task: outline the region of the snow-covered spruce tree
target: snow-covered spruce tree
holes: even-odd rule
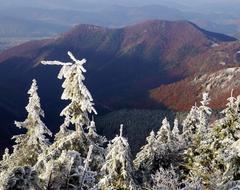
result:
[[[104,145],[107,141],[107,139],[103,136],[99,135],[96,131],[96,125],[93,117],[91,122],[90,120],[90,124],[87,127],[88,130],[87,135],[87,136],[91,141],[100,146]]]
[[[171,152],[169,145],[172,139],[172,134],[169,122],[168,122],[167,118],[164,118],[162,122],[162,125],[158,132],[157,132],[155,145],[156,147],[156,160],[154,160],[158,163],[154,165],[158,165],[160,167],[166,168],[170,166],[171,162],[169,158],[169,155]],[[155,174],[156,169],[158,169],[159,168],[155,168],[155,170],[153,171]]]
[[[217,121],[214,125],[212,134],[211,138],[213,141],[211,145],[211,149],[215,156],[213,164],[214,171],[213,172],[214,176],[217,176],[218,180],[214,182],[218,184],[218,186],[232,181],[236,181],[240,180],[240,149],[239,151],[240,140],[240,95],[235,99],[231,93],[231,97],[228,100],[227,108],[224,111],[224,118]]]
[[[175,128],[179,126],[175,126],[174,133],[173,132],[170,127],[170,125],[167,119],[166,118],[162,121],[162,125],[161,127],[157,133],[156,138],[156,144],[155,142],[156,150],[156,160],[159,166],[159,167],[163,167],[165,169],[170,167],[171,165],[176,166],[176,165],[181,157],[179,153],[182,151],[182,147],[180,146],[184,143],[178,141],[182,138],[176,139],[175,140],[174,135],[176,136],[178,134],[174,134],[176,130],[180,130]],[[155,169],[154,173],[156,171]]]
[[[211,99],[209,97],[208,93],[203,93],[202,98],[201,102],[200,100],[201,105],[199,107],[199,125],[198,130],[201,134],[202,135],[208,133],[209,128],[208,127],[209,119],[211,115],[212,111],[211,110],[208,106]]]
[[[115,137],[110,143],[108,146],[107,151],[106,160],[101,170],[105,173],[103,177],[99,182],[97,186],[99,186],[97,188],[101,190],[111,190],[109,189],[116,190],[136,190],[138,189],[134,179],[134,171],[130,149],[127,139],[125,139],[122,135],[123,126],[121,124],[120,131],[120,135]]]
[[[185,142],[186,149],[184,154],[184,158],[187,163],[184,167],[184,172],[186,172],[189,178],[183,182],[187,185],[187,188],[194,189],[200,187],[201,190],[203,186],[201,183],[201,175],[205,175],[208,169],[205,165],[197,170],[197,166],[193,166],[198,163],[193,159],[203,159],[206,163],[211,161],[211,158],[209,158],[208,150],[210,146],[210,142],[208,141],[210,133],[209,130],[208,117],[211,113],[211,109],[207,106],[210,100],[207,93],[203,93],[203,96],[200,107],[193,106],[183,123],[184,130],[183,135]],[[192,174],[192,170],[196,169],[197,174]],[[202,146],[199,145],[203,142]]]
[[[177,175],[174,170],[173,167],[168,168],[170,169],[165,169],[161,168],[153,175],[152,176],[153,186],[149,189],[154,190],[177,190],[178,188],[178,179]]]
[[[153,170],[153,168],[158,167],[158,163],[157,166],[154,166],[156,157],[156,149],[155,144],[156,146],[156,140],[154,131],[151,131],[150,135],[146,138],[147,144],[142,147],[139,153],[137,153],[136,158],[134,161],[134,165],[137,170],[143,172],[143,175],[145,175],[145,172],[149,172]],[[150,175],[149,173],[148,175]]]
[[[137,169],[137,172],[140,176],[138,180],[144,185],[151,186],[152,180],[151,176],[158,170],[161,168],[168,170],[168,168],[172,166],[176,167],[181,159],[181,155],[183,144],[180,133],[178,127],[177,121],[175,119],[175,124],[171,132],[170,124],[166,118],[162,121],[162,125],[155,137],[154,132],[151,132],[149,137],[147,137],[147,144],[141,148],[141,151],[136,155],[136,159],[134,161],[135,168]]]
[[[191,144],[193,140],[193,138],[205,138],[204,135],[209,133],[208,132],[209,128],[208,127],[208,121],[210,117],[212,112],[210,108],[208,107],[210,100],[208,93],[203,93],[202,95],[202,99],[200,102],[201,104],[198,108],[196,105],[192,107],[189,113],[186,118],[183,122],[183,134],[182,136],[185,141],[185,145],[187,146]]]
[[[59,79],[65,79],[62,85],[64,89],[61,99],[65,100],[69,100],[70,102],[62,111],[60,115],[70,120],[71,123],[75,125],[75,128],[78,133],[81,133],[82,129],[82,126],[89,123],[88,113],[93,113],[97,114],[97,113],[93,106],[94,105],[92,96],[91,95],[87,88],[83,83],[85,79],[83,74],[87,71],[82,65],[86,63],[86,59],[78,60],[76,59],[71,52],[67,52],[69,56],[73,62],[69,62],[65,63],[58,61],[42,61],[41,63],[45,65],[58,65],[62,66],[58,76]]]
[[[64,150],[71,150],[78,151],[83,157],[87,156],[89,146],[93,145],[93,162],[91,163],[94,170],[98,170],[102,163],[104,159],[104,149],[101,147],[103,143],[103,137],[97,135],[94,127],[95,123],[89,121],[89,114],[93,113],[98,114],[94,108],[93,98],[87,88],[83,82],[85,79],[83,73],[87,71],[84,69],[83,64],[86,63],[86,59],[78,60],[76,59],[71,52],[67,52],[72,62],[65,63],[58,61],[42,61],[42,64],[48,65],[58,65],[62,66],[58,76],[59,79],[65,79],[62,85],[64,90],[61,99],[71,101],[61,112],[60,116],[64,116],[64,122],[60,128],[60,131],[56,134],[54,142],[50,149],[50,151],[57,149],[61,151]],[[72,124],[76,129],[73,131],[69,130],[68,127]],[[88,133],[85,132],[89,129]]]
[[[217,121],[213,124],[211,129],[205,137],[206,138],[195,138],[193,142],[193,146],[186,151],[186,159],[187,163],[186,165],[189,170],[189,173],[187,177],[187,182],[189,183],[200,184],[205,189],[217,189],[225,185],[224,184],[240,180],[240,171],[239,173],[240,159],[239,149],[240,137],[239,133],[240,125],[240,117],[239,113],[240,103],[240,96],[237,99],[232,96],[228,100],[227,108],[224,111],[225,116],[221,119]]]
[[[172,136],[170,125],[167,119],[168,118],[164,118],[162,122],[162,126],[161,127],[157,133],[156,138],[158,143],[161,143],[166,144],[170,141],[172,137],[171,134]]]
[[[40,186],[39,185],[39,181],[37,172],[32,168],[28,166],[23,166],[25,167],[16,167],[12,169],[13,170],[9,172],[7,176],[6,174],[3,179],[0,180],[3,181],[3,184],[1,184],[0,188],[4,190],[41,190]]]
[[[186,146],[190,145],[192,142],[192,138],[195,133],[196,135],[197,130],[197,126],[199,123],[199,113],[198,109],[200,109],[195,105],[194,107],[193,105],[190,111],[185,119],[182,124],[183,128],[183,131],[182,136]]]
[[[22,122],[14,122],[18,128],[22,128],[27,129],[27,133],[19,135],[12,137],[15,139],[16,145],[13,146],[13,153],[11,154],[7,151],[4,156],[0,164],[0,171],[5,172],[9,169],[11,169],[17,166],[23,166],[28,165],[33,166],[37,161],[39,154],[43,153],[47,149],[49,145],[49,141],[45,135],[52,135],[50,131],[42,121],[40,117],[44,117],[44,112],[41,107],[40,103],[40,99],[37,92],[38,89],[36,80],[33,80],[30,90],[28,92],[29,96],[29,102],[26,108],[28,114],[26,119]]]
[[[175,140],[180,140],[180,135],[181,137],[179,127],[179,123],[177,118],[175,118],[174,122],[174,126],[172,130],[172,135]]]
[[[60,151],[56,152],[52,152],[52,154],[47,156],[42,157],[39,161],[34,167],[41,173],[39,176],[41,189],[49,189],[53,190],[57,189],[62,190],[68,189],[75,190],[88,190],[92,188],[95,184],[95,177],[98,174],[90,169],[89,164],[91,162],[92,152],[92,146],[90,145],[87,157],[85,159],[81,157],[79,153],[75,151],[65,151],[65,150],[60,153]]]

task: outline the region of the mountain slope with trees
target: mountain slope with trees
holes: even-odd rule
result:
[[[123,135],[123,125],[120,126],[120,134],[108,142],[105,137],[98,135],[94,121],[88,117],[97,113],[94,107],[93,98],[84,83],[85,78],[83,74],[86,71],[83,64],[87,63],[85,59],[79,60],[74,57],[72,53],[68,52],[71,62],[51,61],[41,61],[45,65],[57,65],[62,67],[57,78],[65,80],[62,84],[63,90],[61,100],[68,100],[68,103],[60,115],[65,119],[60,127],[59,132],[55,134],[54,142],[50,143],[46,134],[53,135],[41,119],[44,115],[38,94],[38,88],[36,80],[32,80],[32,85],[28,92],[29,96],[29,102],[26,107],[28,114],[27,119],[22,122],[15,122],[16,126],[26,128],[26,133],[15,137],[16,143],[12,151],[6,150],[0,162],[0,188],[6,190],[16,189],[21,190],[67,189],[94,190],[146,190],[150,189],[157,190],[195,190],[235,189],[240,187],[239,167],[240,163],[239,144],[240,140],[239,131],[240,96],[234,97],[234,91],[232,91],[225,108],[220,119],[210,122],[212,111],[209,105],[211,101],[208,93],[203,93],[199,106],[193,106],[181,125],[176,118],[172,127],[167,118],[163,119],[161,127],[156,132],[152,131],[146,139],[146,143],[133,159],[128,141]]]
[[[118,29],[112,29],[89,25],[83,25],[77,26],[72,30],[55,39],[30,42],[11,49],[0,54],[0,70],[2,85],[16,82],[26,89],[26,81],[30,81],[32,77],[36,78],[40,83],[44,81],[56,81],[53,76],[58,71],[54,68],[51,70],[47,70],[39,64],[42,59],[56,59],[58,55],[60,60],[66,60],[61,55],[68,50],[70,50],[80,57],[85,56],[90,64],[86,67],[90,72],[87,76],[87,82],[92,90],[97,104],[109,110],[129,107],[138,108],[145,108],[152,107],[157,104],[149,98],[148,91],[163,84],[175,82],[186,77],[201,73],[205,73],[222,69],[228,67],[238,66],[239,62],[235,60],[236,53],[240,47],[239,42],[234,42],[234,38],[219,34],[208,32],[187,21],[179,21],[173,22],[156,20],[144,22],[139,24]],[[229,58],[225,65],[218,63]],[[211,59],[214,53],[216,59]],[[46,88],[50,88],[47,82]],[[162,107],[160,103],[157,107]],[[59,90],[55,89],[59,93]]]
[[[46,123],[53,132],[57,131],[57,126],[63,121],[56,116],[66,104],[54,97],[61,97],[61,84],[55,77],[59,71],[57,66],[47,68],[40,64],[40,60],[57,60],[66,61],[65,52],[70,50],[79,57],[86,57],[89,63],[86,68],[89,72],[86,76],[86,83],[91,90],[100,114],[106,113],[122,109],[156,109],[167,110],[171,109],[180,111],[189,109],[196,101],[200,99],[199,95],[204,91],[204,87],[200,90],[195,90],[191,85],[195,78],[203,75],[207,78],[212,76],[211,74],[227,68],[239,66],[239,57],[237,53],[240,49],[240,43],[231,37],[206,31],[187,21],[176,21],[176,22],[153,20],[126,27],[114,29],[90,25],[80,25],[56,38],[30,42],[5,51],[0,54],[0,103],[0,117],[2,124],[0,136],[3,144],[11,143],[6,140],[6,136],[10,138],[16,131],[12,125],[12,120],[21,120],[26,116],[24,110],[27,89],[33,78],[37,79],[39,86],[44,86],[45,90],[39,93],[42,98],[43,107],[46,113]],[[214,108],[223,108],[224,103],[215,98],[214,92],[223,92],[214,90],[210,92],[213,102]],[[184,95],[186,88],[192,90],[194,95],[186,99]],[[182,84],[178,87],[179,93],[174,95],[171,84],[178,86],[178,82]],[[224,93],[223,97],[230,93],[229,87]],[[101,125],[101,131],[106,131],[105,125]],[[230,86],[231,81],[226,80],[226,85]],[[164,98],[164,94],[169,94],[168,98]],[[100,123],[107,123],[96,119]],[[198,81],[199,86],[202,81]],[[160,93],[157,88],[161,89]]]

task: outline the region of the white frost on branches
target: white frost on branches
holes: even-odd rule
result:
[[[153,185],[152,190],[177,190],[178,188],[178,179],[177,175],[174,170],[173,167],[171,167],[168,169],[164,169],[160,167],[160,168],[153,176],[152,174]]]
[[[206,134],[208,130],[208,120],[212,112],[212,111],[208,106],[211,99],[209,97],[208,93],[203,93],[202,98],[201,102],[200,100],[201,105],[198,110],[199,110],[199,127],[198,131],[203,134]]]
[[[66,63],[58,61],[42,61],[41,63],[45,65],[61,65],[62,67],[59,73],[58,78],[61,79],[65,79],[62,85],[64,89],[63,93],[61,98],[64,100],[70,100],[70,104],[65,107],[62,111],[60,115],[64,116],[70,120],[72,124],[75,124],[77,129],[75,130],[80,130],[81,127],[89,123],[88,113],[92,113],[97,114],[96,110],[95,110],[92,96],[83,82],[85,78],[83,74],[87,71],[86,70],[83,66],[83,64],[87,63],[85,59],[79,60],[76,59],[71,52],[67,52],[72,62],[68,62]]]
[[[22,122],[15,122],[17,127],[27,129],[27,133],[19,135],[12,137],[15,139],[16,145],[13,146],[13,152],[11,155],[7,149],[3,159],[0,164],[1,165],[1,169],[4,173],[13,167],[28,165],[33,166],[36,162],[38,158],[39,154],[43,153],[49,146],[49,141],[45,135],[51,136],[52,134],[50,131],[42,121],[40,117],[44,117],[44,112],[41,107],[40,103],[40,99],[37,92],[38,89],[36,80],[33,80],[30,90],[28,91],[29,97],[29,102],[26,108],[28,114],[26,119]]]
[[[123,190],[137,190],[134,179],[133,174],[134,170],[131,157],[130,148],[127,139],[122,136],[123,127],[121,124],[120,131],[120,135],[115,137],[108,146],[107,151],[106,160],[102,168],[102,170],[104,174],[103,178],[101,179],[98,185],[101,190],[110,189],[119,189],[119,188]]]
[[[170,141],[171,139],[171,130],[170,125],[167,119],[168,118],[164,118],[162,122],[162,126],[161,127],[157,133],[156,138],[159,143],[166,143]]]
[[[150,135],[146,138],[147,144],[142,147],[141,146],[141,150],[138,154],[137,152],[136,159],[134,160],[134,164],[137,169],[143,168],[152,168],[153,163],[156,156],[156,140],[154,131],[151,131]]]
[[[42,145],[41,148],[45,148],[47,147],[43,146],[48,144],[48,139],[46,139],[45,134],[49,135],[50,136],[52,135],[51,131],[47,128],[45,124],[42,122],[41,117],[44,117],[44,112],[41,107],[40,103],[40,99],[37,92],[38,88],[35,78],[32,82],[31,88],[29,89],[28,93],[30,97],[29,98],[29,102],[26,108],[28,115],[26,120],[22,122],[15,122],[16,126],[19,128],[24,128],[28,130],[29,135],[28,140],[28,144],[38,144]],[[15,138],[17,143],[21,143],[21,138],[22,140],[23,135],[19,135],[21,136],[16,136],[12,137]]]

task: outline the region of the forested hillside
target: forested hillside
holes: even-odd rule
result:
[[[181,189],[186,190],[237,189],[240,187],[240,176],[239,172],[240,160],[239,146],[240,140],[239,130],[240,124],[240,96],[235,97],[233,89],[227,101],[226,107],[221,113],[221,118],[214,121],[210,120],[213,110],[209,107],[211,100],[208,93],[204,92],[200,102],[192,107],[182,123],[177,118],[171,126],[166,116],[156,132],[152,131],[146,139],[146,143],[133,158],[128,140],[125,136],[124,124],[121,124],[115,138],[109,140],[98,134],[96,125],[93,116],[97,114],[91,94],[84,83],[86,70],[84,66],[86,59],[77,60],[72,53],[68,52],[71,61],[66,62],[56,61],[42,61],[46,68],[55,65],[62,67],[57,78],[63,81],[62,85],[63,91],[61,98],[68,103],[62,111],[60,115],[64,120],[57,133],[53,135],[43,121],[45,114],[42,108],[38,91],[37,81],[33,78],[31,87],[28,91],[29,99],[26,109],[28,115],[24,121],[15,121],[16,127],[25,129],[25,133],[13,137],[15,144],[12,152],[7,147],[0,163],[0,189],[7,190],[82,190],[173,190]],[[54,142],[50,141],[50,136],[54,136]],[[140,129],[135,131],[136,136],[140,133]]]
[[[101,133],[106,131],[110,139],[116,132],[115,128],[121,123],[125,124],[126,134],[130,141],[130,145],[135,141],[131,139],[136,118],[145,119],[149,124],[138,126],[145,132],[136,140],[140,143],[134,143],[133,152],[142,145],[143,141],[150,129],[160,127],[163,117],[159,118],[159,122],[152,122],[148,119],[157,115],[154,110],[161,112],[187,112],[195,102],[200,102],[201,94],[207,90],[212,99],[210,105],[215,110],[221,110],[225,105],[232,88],[239,93],[238,82],[238,73],[240,44],[235,38],[221,34],[205,31],[189,21],[175,21],[151,20],[120,28],[108,28],[85,24],[77,25],[71,30],[55,38],[33,41],[20,45],[0,53],[0,109],[1,131],[0,135],[1,143],[5,146],[12,145],[11,136],[17,133],[12,121],[21,120],[25,117],[24,108],[27,99],[26,92],[33,78],[37,80],[40,87],[45,89],[39,92],[46,115],[45,122],[54,133],[63,120],[57,116],[67,103],[60,101],[61,91],[61,83],[55,77],[59,70],[57,66],[48,68],[40,64],[41,60],[56,60],[67,61],[65,54],[70,49],[77,57],[85,57],[89,61],[85,68],[89,71],[86,75],[86,83],[91,91],[95,101],[99,116],[95,118]],[[110,119],[103,114],[114,114],[114,120],[123,108],[129,110],[128,118],[131,122],[131,126],[124,121],[117,120],[118,122],[112,120],[114,131],[107,130],[108,126],[104,124]],[[131,111],[138,109],[143,117],[138,116]],[[151,117],[144,117],[149,112],[153,113]],[[169,118],[172,124],[174,119]]]

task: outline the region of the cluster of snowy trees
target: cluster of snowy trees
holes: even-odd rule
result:
[[[226,106],[222,113],[222,118],[213,122],[209,122],[212,111],[208,106],[210,101],[208,94],[204,93],[199,106],[193,106],[182,124],[175,120],[172,127],[166,117],[156,133],[152,131],[146,139],[146,143],[133,159],[128,141],[123,135],[123,125],[120,126],[120,133],[114,139],[109,141],[97,133],[94,120],[90,119],[90,115],[96,114],[91,94],[83,83],[85,70],[83,66],[86,60],[77,60],[69,51],[68,53],[72,61],[65,63],[57,61],[43,61],[42,64],[57,65],[62,66],[58,78],[64,79],[62,99],[69,102],[60,115],[65,119],[52,143],[49,139],[52,134],[42,120],[44,113],[41,107],[38,91],[37,81],[33,80],[32,85],[29,91],[29,102],[26,107],[27,117],[23,122],[15,122],[17,127],[26,129],[27,133],[12,137],[16,142],[12,151],[6,150],[0,163],[0,189],[5,190],[175,190],[180,189],[187,190],[236,189],[240,188],[240,95],[236,98],[231,95]]]

